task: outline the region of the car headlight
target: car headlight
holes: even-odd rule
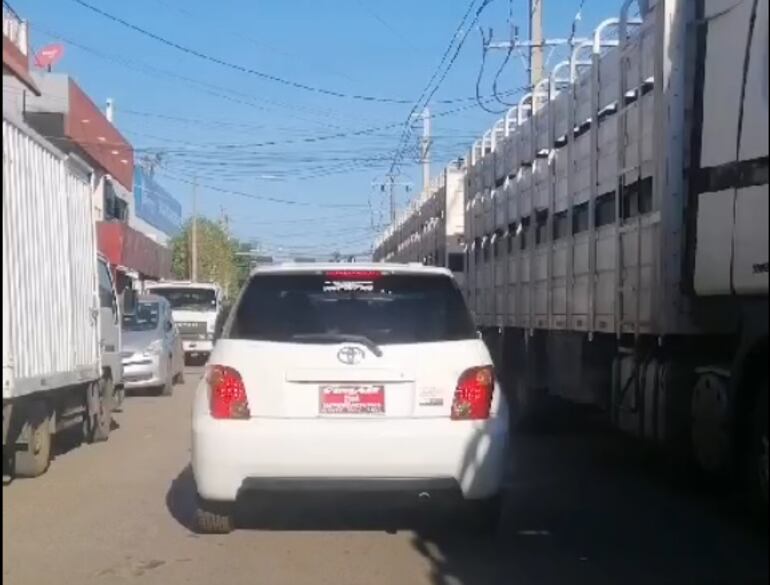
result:
[[[155,356],[161,353],[163,347],[162,340],[159,339],[154,341],[148,346],[144,352],[145,355],[150,356]]]

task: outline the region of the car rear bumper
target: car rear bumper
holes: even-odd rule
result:
[[[275,491],[412,491],[416,492],[456,491],[466,499],[483,499],[497,494],[500,490],[508,452],[508,433],[507,416],[499,416],[484,422],[452,421],[444,419],[346,420],[310,419],[301,420],[255,419],[245,421],[220,421],[198,413],[193,420],[192,466],[199,495],[207,500],[234,501],[242,490]]]

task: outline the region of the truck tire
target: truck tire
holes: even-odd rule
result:
[[[480,500],[471,500],[467,502],[468,523],[472,531],[478,535],[484,537],[494,537],[498,532],[501,520],[502,506],[502,496],[499,494],[488,498]]]
[[[226,502],[214,502],[206,500],[197,495],[197,503],[195,513],[195,530],[200,534],[227,534],[233,531],[234,527],[234,523],[233,512],[234,504]]]
[[[767,520],[768,504],[768,458],[770,447],[768,443],[768,381],[766,377],[761,383],[752,415],[752,428],[748,470],[749,474],[749,487],[751,491],[753,504],[761,519]]]
[[[24,449],[16,451],[14,457],[14,475],[18,477],[31,478],[40,476],[47,470],[50,463],[52,448],[52,438],[50,430],[50,413],[46,404],[41,401],[34,401],[28,410],[29,440]]]
[[[92,443],[107,441],[111,430],[114,395],[114,385],[110,377],[106,376],[89,387],[89,394],[87,414],[90,423],[87,440]]]

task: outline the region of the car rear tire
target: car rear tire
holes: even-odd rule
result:
[[[198,497],[195,515],[195,530],[201,534],[227,534],[233,531],[234,527],[234,523],[233,512],[234,504],[227,502],[214,502]]]
[[[170,359],[167,366],[167,371],[168,373],[166,381],[162,387],[160,394],[163,396],[170,396],[173,394],[174,384],[173,365]]]
[[[496,535],[499,529],[501,520],[502,504],[502,497],[500,494],[485,499],[468,501],[468,521],[471,528],[475,533],[481,536],[491,537]]]
[[[14,475],[18,477],[29,478],[37,477],[46,472],[50,463],[52,448],[52,437],[50,431],[50,414],[45,403],[38,401],[31,405],[28,417],[29,433],[29,440],[24,450],[16,451],[14,457]]]

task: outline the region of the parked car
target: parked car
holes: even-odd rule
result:
[[[193,411],[192,465],[198,492],[197,527],[201,532],[229,532],[233,526],[232,507],[240,491],[393,491],[420,494],[455,495],[481,527],[493,530],[499,517],[501,484],[508,442],[508,410],[493,371],[491,355],[480,339],[453,275],[447,269],[408,265],[294,265],[256,269],[234,306],[196,392]]]
[[[125,388],[129,390],[158,388],[162,395],[172,395],[174,383],[182,383],[184,376],[184,354],[180,335],[174,322],[171,306],[165,298],[155,295],[143,295],[137,298],[135,313],[123,317],[123,363]]]

